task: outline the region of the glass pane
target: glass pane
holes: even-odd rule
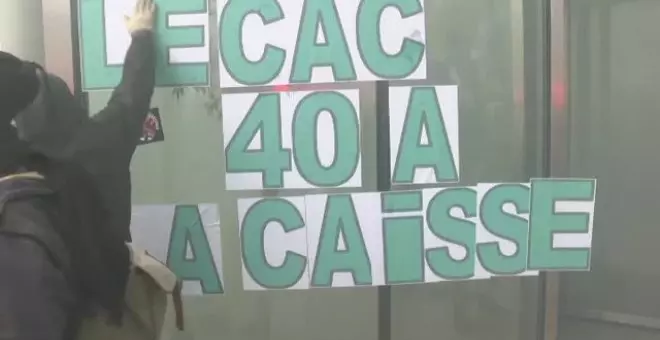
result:
[[[634,331],[629,327],[621,327],[614,333],[609,331],[613,327],[583,324],[566,329],[563,339],[654,339],[658,337],[660,311],[656,302],[658,297],[657,283],[660,278],[660,269],[654,254],[660,234],[655,215],[660,187],[657,177],[660,161],[657,155],[660,138],[658,131],[660,124],[658,89],[660,85],[660,69],[657,64],[660,51],[660,2],[651,0],[620,1],[616,0],[569,0],[570,83],[570,126],[569,135],[570,177],[590,176],[598,179],[598,194],[593,241],[592,268],[590,273],[564,275],[561,288],[563,313],[569,316],[584,316],[588,310],[602,316],[607,313],[619,315],[615,319],[634,321],[646,320],[655,324],[655,331]],[[584,337],[588,328],[593,337]]]
[[[470,185],[480,182],[523,182],[538,174],[527,173],[525,154],[526,133],[531,133],[536,152],[540,153],[539,134],[525,130],[523,71],[523,0],[427,0],[426,5],[428,31],[433,33],[428,41],[429,63],[429,83],[459,84],[459,108],[462,184]],[[392,287],[392,340],[421,339],[479,339],[526,340],[535,338],[533,320],[537,305],[532,292],[537,278],[498,278],[487,280]],[[530,21],[540,23],[533,16]]]
[[[289,291],[243,292],[236,199],[247,194],[225,191],[222,125],[221,116],[232,113],[218,110],[219,89],[203,92],[188,88],[183,90],[159,89],[154,96],[152,107],[159,107],[166,141],[139,147],[132,165],[134,204],[199,203],[218,203],[222,219],[222,243],[226,295],[186,299],[186,331],[176,337],[180,339],[283,340],[335,340],[340,333],[342,339],[376,340],[378,336],[378,288]],[[525,182],[534,174],[527,173],[526,144],[533,144],[540,153],[539,140],[534,132],[529,141],[525,129],[523,69],[522,0],[426,0],[429,52],[429,84],[458,84],[460,93],[461,173],[464,185],[490,181],[501,182]],[[405,340],[411,338],[481,339],[487,334],[489,339],[531,339],[532,320],[536,311],[535,294],[536,278],[502,278],[479,282],[447,283],[392,287],[392,340]],[[376,191],[375,91],[373,84],[361,84],[360,88],[364,191]],[[101,110],[110,95],[104,92],[90,93],[91,112]],[[263,192],[263,195],[284,195],[284,192]],[[299,194],[304,191],[286,191],[287,195]],[[211,33],[211,41],[217,41],[217,34]],[[215,13],[215,0],[210,11]]]
[[[164,142],[139,147],[132,164],[134,204],[205,203],[218,203],[222,220],[222,245],[225,295],[186,298],[186,331],[179,335],[179,339],[210,339],[220,335],[223,339],[251,340],[256,339],[289,340],[312,338],[334,340],[338,329],[349,339],[376,339],[377,321],[377,288],[369,288],[292,291],[243,292],[236,199],[238,195],[224,189],[224,158],[222,150],[222,131],[221,112],[207,105],[218,99],[211,94],[203,94],[188,88],[177,98],[172,89],[157,89],[152,106],[160,108],[165,136]],[[110,95],[96,92],[89,95],[92,112],[104,106]],[[373,116],[373,91],[368,88],[362,94],[362,101],[371,103],[362,107],[362,111]],[[374,174],[375,160],[366,157],[364,170]],[[375,154],[373,142],[365,144],[366,154]],[[371,132],[364,139],[376,139]],[[375,182],[371,180],[371,191],[375,190]],[[264,192],[263,196],[278,194]]]

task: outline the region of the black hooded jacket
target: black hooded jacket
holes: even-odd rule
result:
[[[148,113],[155,84],[155,43],[153,33],[145,30],[133,33],[132,42],[126,54],[121,82],[114,90],[106,107],[96,114],[90,117],[75,99],[62,79],[44,72],[38,72],[42,78],[42,88],[37,98],[31,106],[16,116],[16,123],[21,139],[28,142],[31,148],[51,158],[67,160],[83,166],[92,176],[103,198],[104,205],[114,229],[126,240],[130,240],[131,187],[129,166],[142,132],[142,127]]]
[[[48,189],[54,192],[52,203],[47,205],[53,228],[58,232],[71,256],[72,271],[76,281],[75,288],[83,300],[102,306],[112,312],[120,313],[129,269],[129,254],[124,242],[130,240],[131,199],[130,162],[139,141],[155,85],[155,44],[153,32],[147,31],[135,32],[126,56],[121,82],[115,89],[106,107],[91,118],[76,101],[62,80],[33,65],[40,78],[39,94],[27,108],[15,116],[15,123],[21,142],[15,141],[12,145],[0,143],[0,150],[4,145],[13,150],[16,161],[7,162],[9,171],[37,171],[46,177]],[[12,164],[20,164],[22,168],[15,168]]]

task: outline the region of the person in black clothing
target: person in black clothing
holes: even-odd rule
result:
[[[58,77],[39,70],[45,82],[34,103],[17,115],[15,121],[21,139],[28,142],[34,149],[50,157],[69,159],[84,166],[93,176],[103,196],[107,209],[111,211],[112,224],[123,233],[126,240],[130,240],[129,226],[130,222],[131,192],[129,165],[141,137],[143,123],[147,116],[155,82],[155,43],[153,33],[154,8],[153,0],[137,0],[136,7],[134,15],[125,19],[126,26],[132,37],[132,42],[126,54],[121,82],[115,89],[106,107],[98,113],[89,118],[86,111],[77,103],[63,80]]]
[[[76,102],[63,81],[35,64],[22,61],[7,53],[0,52],[0,340],[74,339],[78,323],[89,310],[99,310],[108,314],[114,322],[121,317],[124,293],[130,265],[128,247],[131,203],[129,164],[138,142],[154,88],[155,68],[154,35],[152,31],[155,7],[152,0],[137,0],[135,13],[125,21],[133,39],[125,58],[123,77],[105,109],[90,118]]]

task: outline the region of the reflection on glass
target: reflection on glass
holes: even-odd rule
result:
[[[652,1],[585,0],[569,2],[570,83],[569,104],[569,175],[573,177],[597,177],[599,200],[596,207],[591,273],[562,275],[561,290],[561,311],[564,316],[560,328],[562,340],[656,339],[658,335],[658,322],[660,311],[657,307],[659,271],[655,254],[660,236],[657,220],[657,195],[660,191],[660,182],[656,179],[660,163],[658,156],[660,110],[658,54],[660,50],[660,2]],[[594,322],[581,320],[585,315],[600,318],[610,315],[609,322]],[[639,327],[646,322],[652,327]]]
[[[457,84],[459,88],[459,111],[461,151],[461,183],[467,185],[489,181],[502,182],[527,180],[532,174],[525,174],[522,98],[523,90],[522,0],[504,1],[479,0],[475,1],[427,1],[427,30],[432,33],[428,39],[429,63],[429,84]],[[535,312],[536,304],[524,291],[538,279],[534,278],[500,278],[491,280],[392,287],[392,339],[405,340],[411,338],[462,339],[531,339],[534,335],[528,317]]]

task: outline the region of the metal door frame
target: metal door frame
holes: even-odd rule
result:
[[[570,89],[568,73],[568,23],[567,0],[548,0],[549,22],[549,51],[550,55],[549,70],[549,87],[548,99],[549,115],[546,119],[545,129],[546,133],[546,144],[549,148],[545,166],[548,177],[568,177],[569,173],[568,165],[569,159],[569,125],[568,108]],[[560,273],[548,272],[542,274],[542,289],[541,298],[543,307],[540,340],[558,340],[560,292]]]

